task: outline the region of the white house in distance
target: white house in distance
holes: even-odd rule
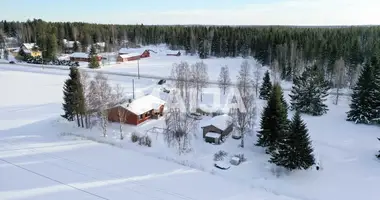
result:
[[[68,41],[67,39],[63,39],[63,44],[65,53],[72,53],[74,49],[73,50],[74,46],[74,43],[77,42],[78,47],[80,47],[81,43],[78,41]]]

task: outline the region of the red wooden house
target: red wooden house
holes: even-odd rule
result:
[[[138,125],[143,122],[150,119],[157,118],[163,115],[163,112],[165,103],[166,102],[152,95],[146,95],[135,100],[130,103],[126,103],[115,107],[108,110],[108,120],[112,122],[120,122],[120,118],[122,123],[130,124],[134,125]]]
[[[70,55],[70,61],[86,62],[90,62],[89,54],[81,52],[75,52]],[[102,59],[102,57],[98,55],[97,56],[97,60],[100,62]]]
[[[132,53],[128,54],[123,54],[118,56],[117,61],[118,62],[123,62],[137,60],[141,58],[141,54],[137,53]]]

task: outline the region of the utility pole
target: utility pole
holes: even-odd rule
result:
[[[138,71],[138,79],[140,79],[139,67],[139,63],[140,57],[137,61]]]
[[[133,101],[135,98],[134,85],[134,79],[132,79],[132,83],[133,91]]]

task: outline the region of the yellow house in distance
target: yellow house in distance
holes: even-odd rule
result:
[[[28,54],[33,57],[35,57],[42,56],[42,52],[38,50],[38,46],[34,43],[23,43],[21,47],[19,48],[24,50],[23,51],[27,54]]]

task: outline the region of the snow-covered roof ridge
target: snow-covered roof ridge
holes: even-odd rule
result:
[[[212,125],[219,129],[224,130],[229,126],[231,121],[232,121],[232,117],[226,114],[222,114],[224,115],[219,115],[212,118],[206,123],[205,124],[203,127],[207,126]]]
[[[137,56],[141,56],[141,54],[139,53],[127,53],[129,54],[118,55],[123,58],[128,58]]]
[[[126,103],[122,105],[121,106],[125,108],[131,112],[137,115],[140,115],[149,111],[153,109],[155,110],[159,109],[160,106],[165,104],[165,101],[157,97],[150,94],[145,96],[144,96],[134,100],[130,103]]]
[[[31,50],[35,45],[35,43],[23,43],[23,45],[26,49]]]
[[[90,56],[86,53],[82,52],[75,52],[71,54],[70,57],[81,58],[87,58]]]

